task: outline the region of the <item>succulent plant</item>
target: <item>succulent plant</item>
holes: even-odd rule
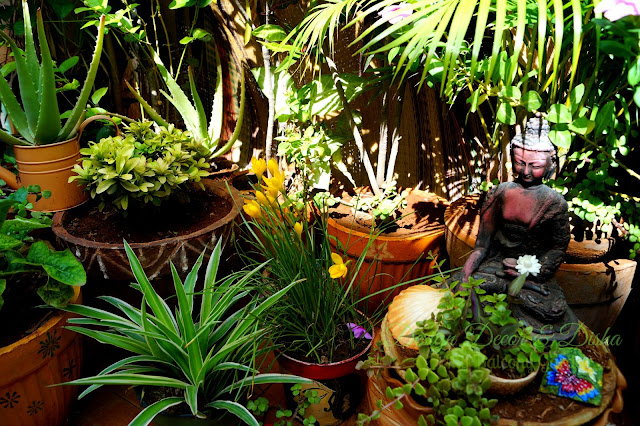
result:
[[[208,153],[201,144],[196,143],[188,132],[180,131],[172,126],[160,127],[154,131],[152,122],[132,122],[121,135],[105,138],[96,143],[90,143],[88,148],[81,149],[82,162],[73,168],[77,175],[68,179],[85,185],[92,198],[101,199],[100,210],[110,201],[117,209],[126,211],[132,202],[139,205],[151,204],[158,206],[170,196],[183,192],[191,182],[199,183],[201,178],[209,175],[207,169],[211,166],[206,160]]]

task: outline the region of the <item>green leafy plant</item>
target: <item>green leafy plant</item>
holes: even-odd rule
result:
[[[140,310],[115,297],[107,296],[101,297],[118,310],[118,314],[86,306],[74,305],[65,309],[84,317],[71,319],[69,328],[103,343],[118,347],[134,354],[111,365],[95,376],[79,379],[66,384],[92,385],[80,395],[80,399],[102,385],[111,384],[173,388],[180,390],[180,396],[171,396],[149,405],[132,421],[130,425],[146,425],[158,414],[175,405],[186,403],[193,416],[205,419],[214,410],[227,410],[249,425],[259,425],[253,415],[238,401],[246,389],[256,385],[270,383],[310,383],[307,379],[281,374],[260,374],[256,369],[256,358],[271,349],[265,342],[269,332],[261,318],[295,286],[294,282],[264,298],[254,296],[246,306],[237,309],[237,302],[248,295],[254,294],[259,282],[261,265],[253,270],[234,273],[222,279],[217,278],[222,249],[220,240],[210,256],[201,291],[196,290],[197,277],[204,258],[203,252],[184,281],[179,278],[176,269],[171,265],[177,305],[174,313],[155,291],[129,245],[125,241],[125,250],[137,282],[134,286],[143,296]],[[105,325],[108,330],[85,327],[94,325]]]
[[[73,286],[83,286],[86,282],[86,276],[83,266],[68,249],[61,251],[54,251],[47,242],[35,239],[28,234],[32,231],[51,227],[51,220],[48,216],[41,214],[36,214],[29,218],[25,208],[29,205],[27,197],[29,190],[23,187],[0,199],[0,309],[5,302],[1,297],[7,286],[7,278],[12,276],[26,274],[35,274],[41,277],[44,283],[36,292],[45,303],[58,308],[64,307],[73,297],[74,293]],[[7,215],[12,207],[17,214],[12,218],[7,220]]]
[[[193,104],[166,68],[156,51],[151,51],[155,63],[163,79],[169,90],[170,94],[161,89],[161,93],[171,102],[183,119],[186,128],[197,143],[201,144],[208,150],[210,159],[226,154],[233,146],[240,134],[243,119],[245,102],[245,85],[244,72],[242,75],[239,113],[235,129],[230,139],[223,144],[221,142],[221,134],[224,122],[223,109],[222,67],[217,48],[214,48],[217,64],[217,74],[214,98],[211,115],[208,122],[202,102],[198,94],[191,67],[188,71],[189,83]],[[146,111],[151,119],[163,126],[168,126],[167,122],[144,100],[140,94],[127,83],[129,89]]]
[[[447,284],[436,314],[429,318],[419,322],[413,336],[419,342],[419,355],[415,358],[406,358],[401,362],[386,354],[383,347],[377,349],[359,366],[373,374],[383,368],[403,369],[406,385],[394,389],[387,387],[386,394],[391,401],[385,406],[379,401],[377,410],[369,415],[360,413],[359,424],[366,424],[378,418],[382,410],[391,408],[402,409],[402,398],[412,394],[422,397],[435,409],[435,415],[430,415],[423,419],[424,424],[442,423],[448,425],[468,424],[473,425],[488,425],[498,419],[490,413],[498,400],[486,398],[485,393],[491,385],[489,365],[495,370],[521,377],[539,369],[545,350],[544,342],[532,338],[532,329],[517,320],[509,308],[509,294],[487,294],[479,287],[482,282],[470,278],[468,283],[449,282],[444,275],[434,281]],[[515,280],[510,289],[513,294],[518,292],[522,280]]]
[[[188,132],[182,132],[171,125],[167,128],[160,127],[157,132],[152,129],[153,122],[133,122],[126,127],[122,135],[106,138],[81,150],[82,162],[73,167],[78,176],[72,176],[69,180],[85,184],[92,198],[100,198],[102,208],[108,200],[118,209],[126,211],[130,203],[160,205],[162,201],[175,194],[184,193],[189,183],[199,183],[201,178],[209,175],[209,167],[207,151],[199,144],[194,141]]]
[[[290,387],[290,391],[296,403],[296,407],[293,409],[278,407],[276,411],[275,415],[278,420],[274,423],[274,426],[292,426],[296,420],[304,425],[314,425],[317,420],[313,415],[306,416],[306,410],[313,405],[321,403],[317,390],[309,389],[303,392],[301,384],[295,384]],[[260,397],[255,400],[252,400],[247,403],[247,407],[255,416],[263,416],[270,408],[270,404],[268,399],[264,397]]]
[[[0,38],[9,45],[14,56],[20,91],[21,106],[5,78],[0,78],[0,99],[22,140],[4,131],[0,131],[0,140],[11,145],[42,145],[67,140],[75,134],[84,114],[98,68],[104,37],[104,17],[99,21],[95,51],[85,81],[75,105],[62,127],[61,121],[62,117],[58,108],[56,82],[53,65],[41,14],[38,10],[36,23],[41,57],[41,62],[38,60],[30,20],[27,0],[22,0],[25,38],[25,50],[20,49],[6,33],[0,31]]]

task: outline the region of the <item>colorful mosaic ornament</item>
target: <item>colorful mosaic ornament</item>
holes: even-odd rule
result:
[[[574,348],[562,348],[550,357],[551,361],[546,371],[540,387],[541,392],[553,394],[598,406],[601,404],[602,397],[601,392],[602,388],[603,368],[601,365],[585,356],[580,349]]]

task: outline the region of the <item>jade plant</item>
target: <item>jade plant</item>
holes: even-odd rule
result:
[[[176,194],[183,194],[190,183],[199,183],[202,188],[201,178],[209,175],[206,148],[195,142],[189,133],[178,130],[174,126],[160,127],[154,132],[154,122],[134,122],[129,124],[121,135],[105,138],[96,143],[90,143],[88,148],[81,149],[82,161],[73,168],[77,175],[68,179],[85,185],[92,198],[99,198],[101,210],[109,201],[117,209],[126,211],[132,203],[138,207],[146,205],[159,206],[163,201]]]
[[[99,341],[128,351],[132,354],[111,365],[95,376],[79,379],[66,384],[92,385],[81,394],[81,398],[104,384],[143,386],[142,392],[152,387],[166,387],[175,389],[177,393],[148,405],[129,425],[147,425],[157,415],[178,404],[185,404],[187,411],[197,418],[207,418],[217,410],[229,411],[247,424],[258,426],[257,419],[239,402],[256,385],[272,383],[310,383],[312,381],[295,376],[280,374],[258,373],[258,358],[272,349],[266,342],[269,330],[262,320],[265,312],[285,296],[295,282],[263,298],[256,296],[256,287],[260,285],[260,270],[263,265],[251,270],[238,272],[222,278],[217,277],[222,251],[222,244],[219,240],[209,259],[202,286],[196,291],[198,273],[205,257],[203,251],[183,283],[178,276],[175,268],[171,264],[177,307],[173,312],[154,289],[129,245],[125,241],[125,250],[137,282],[134,287],[142,293],[142,305],[137,308],[117,298],[106,296],[102,298],[116,309],[117,314],[86,306],[68,306],[66,310],[83,316],[69,320],[69,328]],[[245,306],[237,303],[247,297],[251,299]],[[92,325],[105,325],[107,329],[95,330]]]
[[[7,132],[0,130],[0,140],[11,145],[43,145],[68,140],[76,133],[79,125],[83,118],[99,65],[104,36],[104,16],[99,22],[95,51],[87,73],[85,81],[75,105],[69,114],[66,122],[62,125],[62,116],[58,107],[55,68],[49,48],[40,9],[38,9],[36,23],[41,60],[38,60],[27,0],[22,0],[24,23],[25,45],[24,51],[4,32],[0,30],[0,39],[9,45],[16,63],[16,69],[22,106],[4,77],[0,78],[0,99],[21,139]]]
[[[23,187],[7,195],[3,193],[3,197],[0,201],[0,309],[4,303],[2,295],[8,284],[7,278],[18,275],[31,274],[41,277],[43,285],[38,288],[37,293],[43,301],[49,305],[60,308],[65,306],[73,297],[74,293],[73,286],[83,286],[86,281],[86,275],[82,265],[68,249],[61,251],[54,251],[46,241],[36,239],[29,234],[34,230],[47,228],[51,226],[51,219],[46,215],[35,211],[31,216],[26,209],[30,204],[27,200],[27,194],[39,188],[28,188]],[[7,219],[8,212],[12,207],[15,213],[13,218]],[[38,192],[37,197],[42,195]]]
[[[539,369],[546,346],[542,340],[533,340],[531,329],[515,318],[509,307],[509,294],[487,294],[480,286],[483,281],[470,278],[468,283],[450,282],[438,307],[439,311],[432,317],[419,322],[413,336],[419,344],[419,353],[417,357],[404,359],[399,363],[380,348],[359,366],[373,374],[383,368],[394,368],[404,370],[406,385],[394,389],[387,387],[386,394],[391,401],[386,407],[379,401],[377,410],[370,414],[359,414],[359,423],[364,424],[377,419],[383,410],[393,406],[397,409],[403,408],[402,399],[412,393],[425,399],[434,409],[435,414],[421,419],[422,424],[435,424],[439,422],[449,425],[467,424],[472,425],[488,425],[497,419],[490,412],[498,400],[488,398],[485,394],[491,385],[490,375],[492,371],[500,370],[516,377],[523,377]],[[517,292],[521,280],[515,280],[510,289],[512,293]],[[435,281],[446,282],[442,276]]]

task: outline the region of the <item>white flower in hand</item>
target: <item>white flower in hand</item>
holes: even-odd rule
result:
[[[541,265],[535,255],[523,255],[518,258],[516,266],[517,271],[521,274],[529,273],[533,275],[533,276],[537,276],[541,269]]]

